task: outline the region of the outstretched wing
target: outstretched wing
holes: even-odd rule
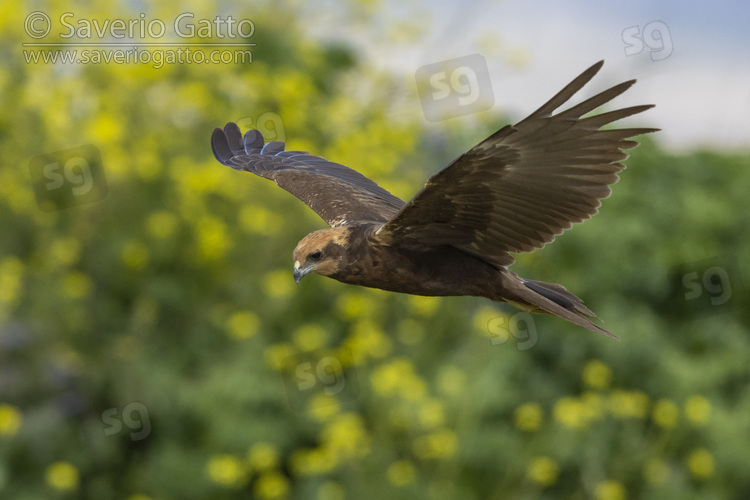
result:
[[[428,180],[425,186],[395,217],[380,229],[378,236],[391,244],[417,248],[450,244],[501,268],[515,262],[508,252],[529,252],[542,247],[571,226],[596,214],[603,198],[611,195],[610,185],[620,180],[617,173],[625,167],[621,162],[629,156],[621,150],[635,147],[637,142],[626,139],[658,129],[642,128],[599,130],[613,121],[650,109],[651,105],[630,107],[585,118],[580,117],[626,91],[636,80],[632,80],[611,88],[567,110],[554,115],[554,111],[587,83],[604,64],[600,61],[580,75],[542,107],[514,126],[506,126],[467,152]]]
[[[213,132],[211,143],[215,157],[223,164],[238,170],[245,170],[274,181],[306,204],[332,227],[363,221],[385,222],[393,218],[406,203],[397,198],[374,182],[352,169],[300,151],[286,151],[284,142],[270,142],[265,145],[262,134],[256,130],[250,130],[243,136],[238,126],[230,122],[223,129],[217,128]]]

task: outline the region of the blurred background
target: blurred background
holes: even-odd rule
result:
[[[0,225],[0,499],[357,499],[361,498],[508,499],[741,499],[750,497],[750,399],[748,278],[750,161],[748,4],[738,2],[595,2],[449,1],[183,2],[157,7],[146,3],[93,1],[5,3],[0,8]],[[363,172],[402,199],[410,199],[432,173],[497,129],[526,116],[600,58],[607,64],[573,103],[633,77],[640,81],[610,106],[658,105],[619,124],[663,128],[634,150],[602,213],[534,254],[519,255],[513,270],[525,277],[561,283],[583,299],[621,339],[620,343],[551,317],[532,316],[480,298],[423,298],[358,288],[311,275],[298,288],[292,278],[291,252],[303,235],[326,226],[311,210],[271,182],[221,166],[210,153],[210,132],[229,121]]]

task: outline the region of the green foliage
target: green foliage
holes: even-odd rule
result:
[[[341,45],[318,46],[302,38],[291,12],[261,10],[248,13],[259,28],[251,65],[58,65],[26,64],[18,57],[24,13],[9,4],[4,15],[0,140],[4,162],[0,178],[0,491],[2,498],[192,499],[215,498],[526,498],[671,499],[738,498],[750,489],[745,447],[750,428],[747,361],[749,319],[742,281],[750,248],[745,190],[750,183],[749,158],[713,153],[678,156],[666,154],[650,139],[634,152],[601,215],[558,238],[552,246],[519,258],[514,270],[526,277],[563,283],[585,300],[623,340],[618,343],[547,316],[508,328],[517,311],[479,299],[411,297],[352,287],[314,276],[295,286],[289,257],[298,239],[324,224],[302,204],[267,181],[220,166],[209,151],[210,130],[230,120],[256,123],[265,112],[293,149],[307,150],[360,170],[400,196],[410,198],[428,175],[453,157],[422,132],[421,116],[398,113],[392,101],[400,83],[361,65],[352,51]],[[100,151],[108,191],[101,201],[46,212],[35,199],[28,168],[31,157],[91,143]],[[113,14],[97,2],[98,19]],[[685,295],[698,291],[698,303]]]

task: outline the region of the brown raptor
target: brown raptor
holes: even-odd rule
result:
[[[359,173],[347,167],[304,152],[284,150],[284,142],[265,142],[261,133],[252,129],[243,136],[235,122],[214,130],[211,143],[216,159],[237,170],[245,170],[272,180],[308,205],[331,226],[304,236],[294,251],[294,277],[297,282],[309,273],[324,275],[345,283],[417,295],[436,296],[472,295],[510,303],[524,311],[552,314],[593,331],[618,338],[589,319],[597,316],[562,285],[522,278],[506,268],[515,261],[509,253],[530,252],[552,241],[557,235],[597,213],[601,199],[608,197],[627,156],[622,150],[638,145],[630,137],[659,130],[651,128],[601,129],[604,125],[649,109],[652,105],[634,106],[581,118],[626,91],[636,80],[626,81],[557,114],[552,114],[593,78],[603,65],[602,60],[590,67],[530,116],[515,125],[506,125],[435,174],[409,202],[404,202]]]

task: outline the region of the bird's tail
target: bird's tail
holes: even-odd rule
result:
[[[554,315],[595,332],[601,333],[619,341],[617,336],[591,321],[590,317],[599,319],[594,312],[584,305],[582,300],[562,286],[558,284],[525,279],[519,277],[513,273],[503,273],[504,300],[525,311],[536,313],[544,313]]]

